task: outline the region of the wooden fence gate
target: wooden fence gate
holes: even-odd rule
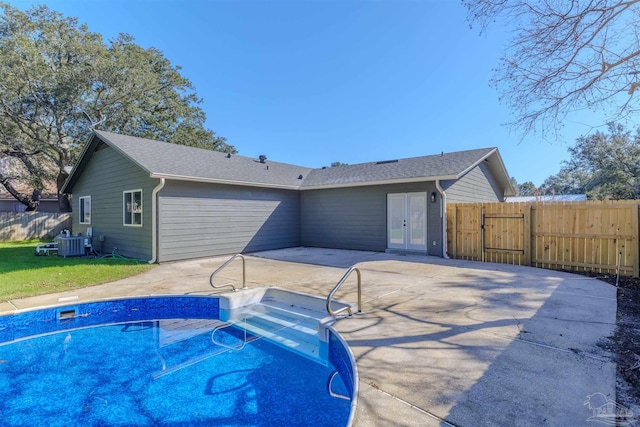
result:
[[[483,261],[507,263],[530,264],[530,246],[527,238],[527,231],[530,226],[530,212],[526,211],[519,213],[498,213],[492,212],[486,213],[483,207],[482,212],[482,251]]]
[[[640,201],[587,201],[589,202],[501,203],[451,204],[447,206],[447,233],[448,255],[453,258],[578,271],[590,271],[613,274],[618,271],[622,274],[638,277],[640,272],[639,225],[638,208]]]

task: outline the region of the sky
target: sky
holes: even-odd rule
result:
[[[498,25],[481,35],[466,22],[466,11],[458,0],[341,0],[269,0],[255,1],[211,0],[151,1],[52,0],[37,3],[74,17],[108,40],[123,32],[132,35],[140,46],[158,48],[193,83],[207,117],[206,127],[225,137],[244,156],[266,155],[269,160],[311,167],[329,166],[332,162],[357,163],[411,157],[487,147],[498,147],[510,176],[539,185],[548,177],[557,173],[568,156],[566,148],[604,122],[602,117],[572,117],[565,125],[561,140],[550,142],[530,136],[523,139],[519,133],[502,125],[513,118],[507,108],[499,103],[499,93],[488,84],[511,33]],[[9,3],[27,10],[34,2],[18,0]]]

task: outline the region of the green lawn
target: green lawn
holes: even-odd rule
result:
[[[141,273],[155,267],[143,261],[127,260],[115,258],[63,258],[53,254],[48,256],[34,256],[35,249],[39,241],[24,241],[20,242],[0,242],[0,301],[70,290],[113,281]]]

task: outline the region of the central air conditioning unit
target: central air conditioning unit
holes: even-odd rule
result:
[[[77,256],[81,256],[85,255],[85,236],[70,237],[66,237],[60,236],[54,239],[58,245],[58,255],[64,257]]]

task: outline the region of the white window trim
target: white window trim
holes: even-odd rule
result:
[[[80,217],[79,220],[79,224],[91,224],[91,213],[92,209],[91,196],[81,196],[83,197],[79,197],[79,213]],[[81,214],[86,213],[83,208],[85,199],[89,199],[89,221],[85,222],[84,220],[84,216]]]
[[[143,214],[144,210],[143,201],[143,193],[142,189],[135,189],[133,190],[129,190],[123,191],[122,204],[122,209],[123,215],[122,220],[123,226],[130,227],[143,227]],[[140,224],[127,224],[125,221],[125,216],[127,215],[125,197],[127,193],[133,194],[133,193],[140,192],[140,199],[141,203],[140,210]]]

